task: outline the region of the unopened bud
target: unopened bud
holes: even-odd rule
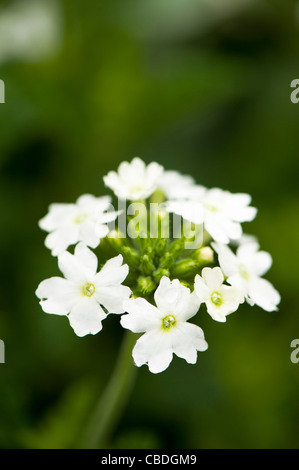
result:
[[[212,249],[208,246],[206,246],[199,249],[195,250],[193,257],[197,260],[201,262],[203,264],[209,264],[213,263],[214,259],[214,253]]]
[[[174,259],[177,259],[182,252],[184,251],[185,247],[185,241],[183,237],[175,240],[170,244],[168,252],[173,256]]]
[[[154,249],[155,247],[155,252],[158,256],[162,256],[167,248],[168,240],[164,238],[162,238],[157,240]]]
[[[173,266],[172,271],[172,275],[180,277],[181,276],[188,276],[192,274],[198,269],[200,264],[197,260],[189,259],[185,259],[180,261],[179,261]]]
[[[142,273],[145,274],[150,274],[155,270],[155,266],[152,261],[149,255],[145,254],[141,256],[140,263],[140,268]]]
[[[169,277],[170,274],[168,269],[167,269],[160,268],[155,271],[154,270],[153,277],[158,284],[163,276]]]
[[[142,294],[146,294],[151,293],[154,289],[155,291],[156,286],[155,282],[150,278],[152,277],[144,277],[140,276],[137,281],[138,289]]]
[[[123,256],[125,261],[129,266],[130,267],[138,268],[140,263],[140,256],[138,252],[133,248],[127,246],[123,246],[121,252]]]
[[[174,261],[174,257],[168,252],[166,252],[161,259],[159,267],[161,268],[168,269],[172,265]]]
[[[122,248],[123,244],[124,244],[125,236],[120,230],[116,229],[114,229],[109,232],[106,238],[107,238],[107,240],[112,247],[118,251]]]

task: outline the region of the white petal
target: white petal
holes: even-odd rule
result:
[[[242,234],[242,230],[241,226],[238,222],[234,222],[220,214],[216,213],[208,213],[205,219],[204,226],[206,230],[216,242],[221,243],[227,244],[232,239],[234,240],[240,238]]]
[[[235,194],[230,193],[227,202],[227,211],[230,215],[232,219],[239,222],[252,221],[255,217],[257,213],[257,209],[253,207],[249,207],[251,200],[251,195],[244,193],[233,193]]]
[[[88,278],[93,278],[95,275],[94,270],[91,270],[89,266],[90,260],[84,259],[84,264],[82,261],[82,257],[78,257],[66,251],[58,255],[58,265],[60,270],[64,274],[65,278],[77,283],[85,283],[89,279],[91,283],[91,279]]]
[[[146,178],[147,186],[156,188],[158,183],[159,178],[160,178],[163,173],[164,169],[162,166],[155,162],[152,162],[147,166],[146,171]]]
[[[76,204],[81,208],[84,210],[86,209],[89,214],[95,210],[103,212],[109,208],[111,203],[111,197],[109,196],[95,197],[94,195],[90,194],[83,194],[77,199]]]
[[[115,285],[119,284],[123,282],[127,276],[129,271],[129,268],[127,264],[122,265],[123,259],[122,254],[112,258],[107,261],[101,269],[100,272],[96,274],[95,281],[97,286],[104,286]]]
[[[111,222],[115,220],[119,215],[123,213],[122,209],[118,211],[112,211],[100,213],[97,216],[98,220],[98,224],[96,224],[97,228],[99,224],[99,228],[96,230],[103,230],[102,228],[103,224],[106,224]]]
[[[270,282],[264,279],[260,278],[255,278],[249,285],[248,290],[248,294],[251,300],[253,300],[256,304],[262,308],[267,311],[273,311],[277,310],[277,306],[280,302],[281,298],[279,293],[273,286]]]
[[[189,323],[180,323],[177,328],[177,333],[174,337],[172,341],[172,345],[173,351],[177,356],[184,359],[189,363],[196,364],[197,356],[197,351],[204,351],[208,348],[208,344],[205,340],[203,330],[199,327],[193,324]]]
[[[189,175],[182,175],[176,171],[171,170],[169,171],[164,171],[160,177],[158,183],[158,188],[162,190],[165,195],[169,198],[175,198],[178,191],[182,189],[187,188],[195,184],[193,177]]]
[[[249,243],[242,244],[239,246],[237,250],[236,255],[239,260],[239,262],[241,262],[245,265],[251,267],[255,265],[255,258],[258,251],[259,247],[258,243],[254,242],[247,242]]]
[[[238,272],[238,267],[239,263],[238,259],[228,246],[222,244],[216,243],[212,243],[211,245],[218,255],[220,266],[222,270],[226,276],[231,276]]]
[[[163,276],[160,281],[159,285],[155,292],[154,296],[155,302],[158,308],[162,312],[167,313],[171,313],[171,306],[177,302],[177,298],[180,294],[180,288],[181,286],[178,280],[171,282],[169,278],[165,276]]]
[[[54,203],[49,206],[48,214],[39,221],[39,227],[44,230],[50,232],[64,225],[65,225],[65,221],[70,219],[76,212],[76,205],[74,204]]]
[[[214,267],[216,268],[203,268],[202,272],[202,276],[207,286],[212,290],[217,289],[221,286],[224,280],[224,277],[222,272],[220,268],[218,267]]]
[[[121,185],[120,179],[117,173],[113,171],[109,171],[107,175],[103,177],[103,178],[105,185],[114,191],[116,195],[119,195],[119,193],[118,189]]]
[[[229,284],[238,290],[241,291],[244,296],[247,295],[248,291],[248,282],[238,273],[237,273],[227,278],[227,283]]]
[[[113,286],[100,286],[98,289],[96,286],[95,297],[99,303],[105,307],[108,311],[110,313],[120,314],[125,312],[124,305],[123,307],[124,302],[128,300],[131,294],[131,290],[129,287],[121,285],[115,285]]]
[[[259,251],[259,246],[257,242],[248,242],[238,247],[237,252],[237,257],[247,269],[249,273],[253,273],[257,275],[257,276],[261,276],[265,274],[270,268],[272,264],[272,259],[271,255],[267,252],[263,251]]]
[[[106,319],[106,314],[94,298],[87,298],[89,299],[84,299],[77,303],[68,316],[71,327],[72,327],[77,335],[81,337],[90,334],[95,334],[99,332],[102,328],[102,320]]]
[[[120,164],[118,168],[118,172],[120,176],[123,181],[135,182],[135,181],[139,182],[143,182],[145,175],[145,170],[146,166],[144,162],[138,157],[134,157],[130,163],[125,161]]]
[[[79,296],[79,294],[76,289],[74,285],[69,281],[60,277],[52,277],[41,282],[38,287],[36,291],[37,297],[41,299],[40,303],[43,310],[47,313],[62,315],[68,314]]]
[[[271,268],[272,264],[272,257],[269,252],[264,251],[260,251],[256,254],[255,261],[255,272],[258,276],[262,276],[263,275]]]
[[[225,311],[222,310],[221,307],[217,306],[212,302],[211,301],[206,303],[207,311],[209,315],[213,318],[213,320],[220,322],[226,322],[226,315]]]
[[[75,248],[74,254],[76,258],[85,268],[89,270],[93,273],[95,274],[97,270],[98,261],[97,257],[83,242],[77,244]]]
[[[174,213],[181,216],[185,219],[196,224],[202,224],[204,219],[204,215],[203,208],[202,204],[200,202],[186,201],[171,201],[165,204],[167,212]]]
[[[177,320],[184,321],[192,317],[198,311],[199,303],[196,296],[192,295],[187,287],[181,285],[178,279],[171,281],[165,276],[163,276],[157,289],[155,292],[154,297],[156,304],[159,310],[165,314],[163,315],[171,314],[175,316]]]
[[[136,333],[139,333],[154,329],[160,328],[163,317],[158,309],[143,298],[138,298],[134,299],[130,299],[123,304],[125,311],[129,313],[121,316],[121,325],[125,328],[130,330]]]
[[[195,277],[195,281],[194,286],[195,292],[201,302],[206,302],[210,297],[211,291],[206,284],[203,278],[198,274]]]
[[[157,331],[150,331],[141,336],[137,341],[134,348],[132,353],[134,361],[138,367],[144,364],[148,364],[149,370],[153,373],[159,373],[165,370],[169,365],[172,360],[173,354],[170,348],[165,345],[164,338],[166,334],[160,333],[155,332]]]
[[[76,227],[68,226],[58,228],[58,229],[48,234],[45,240],[45,246],[51,250],[53,256],[57,256],[64,251],[70,246],[78,242],[78,232]]]
[[[186,321],[193,317],[198,311],[201,304],[201,302],[195,291],[193,291],[188,298],[186,302],[185,308],[181,309],[183,310],[177,314],[177,318],[181,321]]]
[[[79,234],[78,240],[84,242],[88,246],[92,248],[96,248],[100,242],[100,238],[104,238],[108,234],[109,230],[107,226],[100,225],[102,229],[99,236],[99,224],[94,222],[87,218],[83,223],[79,224],[78,230]]]

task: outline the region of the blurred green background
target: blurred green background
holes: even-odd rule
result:
[[[299,365],[291,362],[291,341],[299,336],[298,288],[299,106],[290,102],[290,82],[299,76],[299,3],[291,1],[243,0],[60,0],[28,0],[19,2],[3,1],[0,5],[0,77],[5,83],[6,104],[0,104],[0,196],[1,216],[0,239],[0,338],[5,342],[6,364],[0,364],[0,448],[74,448],[88,416],[113,371],[122,335],[117,316],[109,316],[100,335],[77,338],[65,318],[44,314],[34,292],[40,280],[59,274],[56,260],[44,246],[45,234],[36,225],[52,202],[72,202],[85,192],[100,196],[107,193],[102,178],[109,170],[115,170],[120,162],[138,155],[147,162],[154,160],[168,168],[191,174],[202,185],[250,193],[259,212],[255,221],[244,225],[244,230],[257,236],[263,249],[271,253],[275,262],[266,276],[282,294],[279,312],[267,313],[257,307],[242,305],[226,324],[216,323],[203,312],[198,319],[210,348],[199,356],[195,367],[176,357],[165,372],[153,376],[146,367],[139,368],[135,386],[125,411],[112,436],[110,448],[297,448],[299,435]]]

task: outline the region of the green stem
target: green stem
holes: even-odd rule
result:
[[[126,331],[124,336],[119,355],[116,365],[110,380],[103,394],[87,427],[81,448],[91,449],[96,448],[107,448],[111,435],[126,404],[132,390],[137,368],[133,363],[132,354],[132,348],[136,341],[136,335],[130,331]]]

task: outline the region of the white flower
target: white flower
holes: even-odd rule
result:
[[[123,259],[121,255],[108,260],[97,274],[97,256],[83,244],[79,243],[75,248],[75,253],[64,252],[58,256],[58,265],[65,278],[59,277],[52,277],[41,282],[36,291],[37,297],[41,299],[40,303],[43,310],[47,313],[62,315],[67,315],[70,323],[75,332],[79,336],[98,333],[102,328],[102,320],[106,318],[107,314],[102,307],[109,313],[124,314],[123,301],[129,298],[131,291],[128,287],[121,284],[129,273],[127,264],[122,265]]]
[[[155,190],[159,179],[164,170],[162,166],[155,162],[150,163],[147,167],[140,158],[136,157],[130,162],[125,161],[120,164],[118,168],[118,172],[111,171],[103,178],[105,185],[112,189],[118,198],[134,201],[149,197]]]
[[[202,277],[197,274],[195,278],[195,282],[194,286],[195,292],[201,302],[206,304],[207,310],[211,317],[215,320],[221,322],[225,322],[227,315],[237,310],[239,304],[244,302],[244,296],[238,289],[223,284],[224,278],[222,271],[218,266],[214,268],[204,268],[202,271]]]
[[[159,373],[166,369],[172,360],[174,353],[188,362],[194,364],[197,359],[197,351],[205,351],[208,346],[204,338],[204,334],[201,328],[193,324],[186,322],[198,312],[199,302],[195,295],[190,293],[189,289],[181,285],[178,279],[171,281],[163,275],[154,296],[157,307],[142,298],[131,299],[124,303],[124,307],[128,313],[120,318],[122,326],[136,333],[145,332],[137,341],[133,350],[133,358],[138,367],[144,364],[148,364],[149,370],[154,373]]]
[[[170,201],[167,205],[168,211],[180,215],[185,219],[196,224],[204,224],[205,229],[215,241],[228,244],[232,240],[238,240],[242,235],[242,231],[241,222],[252,221],[256,215],[257,209],[249,206],[251,199],[250,195],[243,193],[232,193],[216,188],[208,190],[201,186],[194,186],[189,188],[184,199]]]
[[[259,245],[254,242],[246,242],[238,247],[235,255],[228,246],[220,244],[212,243],[213,247],[218,254],[219,262],[222,269],[227,278],[228,283],[242,291],[247,298],[246,300],[252,305],[256,304],[267,311],[272,311],[277,310],[277,306],[280,301],[280,295],[270,282],[261,278],[270,268],[272,264],[272,258],[270,254],[264,251],[259,251]]]
[[[46,247],[52,250],[52,255],[56,256],[66,250],[69,246],[77,243],[81,241],[91,248],[96,248],[100,242],[100,239],[104,237],[108,234],[109,230],[106,224],[116,219],[119,213],[113,211],[106,212],[110,207],[110,196],[98,197],[88,194],[84,194],[78,198],[75,204],[71,204],[55,203],[50,205],[48,214],[39,221],[40,228],[50,233],[45,240]]]
[[[193,177],[189,175],[183,175],[176,171],[172,170],[164,171],[158,181],[157,186],[165,195],[168,198],[176,198],[178,194],[182,191],[184,191],[195,184]]]

